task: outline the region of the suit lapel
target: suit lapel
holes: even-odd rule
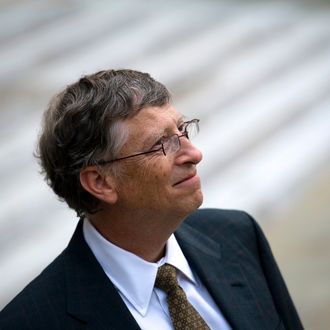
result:
[[[175,234],[182,249],[189,263],[201,280],[219,307],[221,311],[233,329],[253,329],[262,328],[262,316],[256,314],[256,307],[247,281],[242,271],[240,264],[227,258],[226,255],[226,249],[216,242],[192,227],[184,223]]]
[[[82,223],[80,221],[68,247],[65,251],[65,268],[67,291],[67,303],[68,313],[86,323],[88,328],[99,329],[122,329],[135,330],[140,329],[135,320],[131,314],[115,288],[102,269],[84,240],[82,230]]]

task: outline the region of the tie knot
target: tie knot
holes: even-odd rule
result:
[[[176,269],[173,265],[165,264],[160,267],[159,267],[156,278],[155,285],[155,286],[159,288],[167,293],[174,289],[176,289],[179,287],[176,276]]]

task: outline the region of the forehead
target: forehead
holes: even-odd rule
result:
[[[134,137],[136,135],[143,137],[153,132],[155,133],[159,133],[163,131],[170,130],[176,127],[177,123],[183,119],[183,116],[171,105],[170,104],[160,107],[148,107],[141,110],[133,117],[128,119],[126,123],[130,137]]]

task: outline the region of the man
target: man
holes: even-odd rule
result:
[[[109,70],[84,77],[67,88],[53,100],[45,114],[38,150],[41,163],[47,181],[57,195],[76,211],[81,219],[67,248],[0,313],[0,329],[222,329],[303,329],[300,321],[267,242],[256,222],[244,212],[205,209],[197,210],[202,202],[201,186],[196,167],[202,158],[201,152],[192,145],[189,138],[198,131],[198,119],[187,120],[171,105],[169,93],[166,88],[147,74],[130,70]]]

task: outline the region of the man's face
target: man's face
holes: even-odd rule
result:
[[[119,166],[119,175],[116,181],[116,188],[118,195],[117,205],[132,211],[144,210],[148,213],[156,211],[163,215],[176,215],[185,216],[200,206],[203,198],[201,190],[200,179],[196,171],[196,165],[203,159],[200,151],[196,149],[186,137],[180,137],[181,147],[177,152],[165,156],[161,150],[157,152],[122,160],[115,166]],[[169,104],[162,107],[148,107],[142,110],[132,118],[125,120],[123,128],[129,132],[127,141],[117,156],[122,157],[155,149],[159,144],[159,139],[180,133],[179,127],[184,121],[182,116]]]

